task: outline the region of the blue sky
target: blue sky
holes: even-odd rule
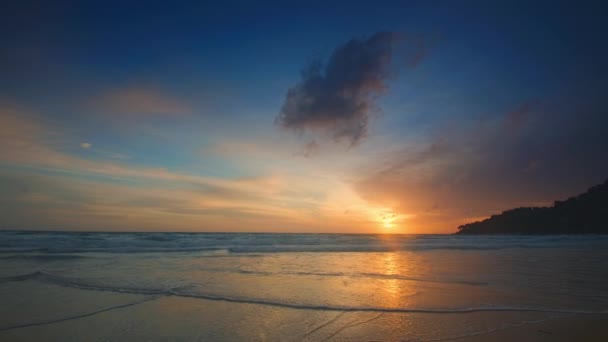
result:
[[[581,192],[607,178],[608,163],[602,156],[608,145],[606,105],[608,47],[604,43],[606,8],[601,2],[487,2],[477,1],[393,2],[280,3],[222,2],[217,4],[100,2],[77,3],[13,2],[2,15],[0,67],[0,116],[3,128],[0,151],[1,228],[18,229],[345,232],[447,233],[455,231],[458,225],[517,206],[550,204],[553,200]],[[302,71],[319,61],[318,73]]]

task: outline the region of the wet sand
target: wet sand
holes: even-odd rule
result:
[[[477,336],[455,339],[457,341],[470,342],[493,341],[497,342],[530,341],[608,341],[608,317],[605,315],[578,315],[573,317],[559,318],[542,322],[524,325],[519,327],[514,327]]]
[[[361,312],[332,312],[317,310],[300,310],[253,304],[247,304],[166,296],[162,297],[123,294],[118,300],[102,293],[78,290],[65,290],[63,297],[72,299],[63,304],[58,304],[63,299],[57,297],[56,288],[50,286],[46,294],[54,296],[48,300],[55,308],[64,308],[61,313],[31,317],[31,313],[46,312],[43,302],[39,301],[37,307],[25,304],[18,308],[20,302],[16,299],[1,311],[3,317],[13,317],[4,323],[13,327],[0,332],[0,341],[131,341],[135,340],[158,341],[442,341],[446,340],[475,341],[608,341],[608,315],[588,315],[548,316],[542,313],[494,312],[449,314],[408,314]],[[19,326],[16,322],[29,322],[33,324]],[[32,291],[25,283],[23,291]],[[505,326],[504,321],[512,322]]]

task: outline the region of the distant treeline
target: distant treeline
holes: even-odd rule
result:
[[[481,221],[467,224],[460,226],[458,234],[608,234],[608,179],[603,184],[592,187],[587,192],[563,201],[556,201],[552,207],[525,207],[509,210]]]

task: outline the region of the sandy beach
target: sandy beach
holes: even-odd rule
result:
[[[53,233],[43,234],[3,233],[3,239],[13,245],[0,251],[0,341],[377,341],[440,341],[447,340],[480,341],[602,341],[607,335],[607,272],[606,239],[599,237],[558,237],[397,236],[304,234],[153,234]]]
[[[528,316],[527,320],[505,324],[504,319],[514,319],[513,315],[490,314],[414,315],[375,313],[306,311],[255,305],[170,297],[148,300],[127,294],[118,299],[113,295],[95,294],[95,300],[89,295],[70,293],[72,300],[76,300],[65,320],[53,322],[53,318],[39,315],[36,321],[42,324],[0,331],[0,340],[8,341],[172,341],[450,341],[605,341],[608,337],[608,317],[604,315],[571,315],[553,318]],[[9,312],[6,305],[2,311],[2,316],[11,318],[4,323],[14,323],[33,320],[32,313],[44,310],[29,307],[21,312],[17,310]],[[86,316],[85,305],[98,311],[111,307],[116,308]],[[464,324],[469,324],[460,335]],[[130,305],[134,301],[140,304]]]

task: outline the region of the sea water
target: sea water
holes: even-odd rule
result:
[[[0,235],[0,334],[0,340],[105,340],[296,341],[440,340],[483,333],[566,316],[608,314],[608,236],[499,236],[201,233],[82,233],[2,231]]]

